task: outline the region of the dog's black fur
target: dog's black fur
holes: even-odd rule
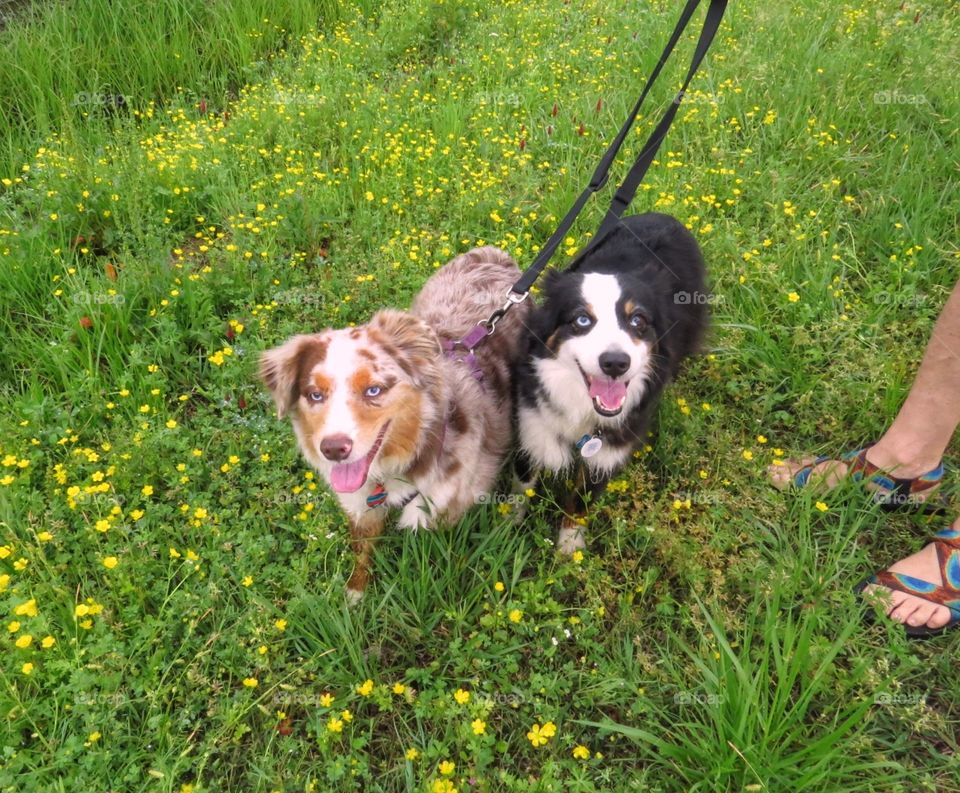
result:
[[[707,299],[704,261],[693,235],[676,219],[658,212],[628,217],[564,271],[552,271],[546,278],[535,310],[530,319],[526,353],[515,371],[516,411],[538,411],[550,421],[518,422],[521,442],[516,471],[521,482],[531,482],[542,469],[580,473],[577,479],[590,492],[596,494],[646,440],[649,425],[665,385],[676,377],[685,358],[698,351],[707,323]],[[579,328],[574,318],[585,309],[582,288],[584,277],[591,272],[614,276],[620,289],[617,311],[619,326],[636,345],[649,344],[651,366],[647,370],[642,398],[615,417],[596,413],[595,429],[600,429],[605,450],[622,452],[623,460],[596,463],[571,453],[569,466],[558,466],[555,460],[537,459],[537,443],[529,436],[534,432],[555,433],[558,442],[570,443],[561,415],[551,412],[550,403],[557,403],[557,393],[551,397],[538,372],[538,365],[546,359],[555,359],[565,342],[592,331]],[[564,505],[568,514],[582,515],[585,508],[583,491]],[[625,303],[631,313],[639,327],[630,327],[630,318],[622,313]],[[571,376],[571,388],[576,387],[576,378]]]

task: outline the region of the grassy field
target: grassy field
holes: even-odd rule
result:
[[[591,519],[589,551],[569,561],[554,554],[556,510],[540,496],[522,528],[512,526],[506,506],[479,507],[459,525],[434,533],[386,534],[376,557],[377,578],[360,607],[347,609],[342,593],[352,565],[343,516],[304,463],[256,376],[257,355],[297,331],[365,321],[380,305],[404,306],[436,266],[476,244],[497,243],[526,266],[583,184],[638,92],[680,10],[674,3],[390,1],[377,7],[290,4],[301,21],[322,17],[317,32],[279,36],[296,25],[212,4],[231,63],[211,65],[209,47],[186,46],[173,74],[164,32],[176,3],[139,4],[137,33],[118,6],[115,24],[127,44],[92,82],[65,82],[50,59],[22,57],[5,85],[2,154],[48,135],[0,177],[0,606],[4,615],[0,669],[0,789],[12,791],[960,791],[960,677],[956,673],[957,634],[917,645],[883,624],[865,625],[850,587],[920,545],[937,520],[880,514],[856,489],[782,496],[765,482],[769,461],[801,452],[834,452],[878,436],[900,405],[932,323],[960,272],[955,5],[737,1],[632,209],[669,211],[691,227],[705,251],[715,295],[709,349],[668,392],[652,447],[612,485]],[[671,97],[692,44],[687,40],[625,148],[621,170]],[[72,92],[130,94],[130,111],[83,113],[70,105]],[[603,196],[580,219],[557,261],[573,254],[599,223]],[[39,17],[0,36],[38,50],[46,23]],[[101,4],[98,29],[108,29],[112,4]],[[271,36],[256,53],[243,41]]]

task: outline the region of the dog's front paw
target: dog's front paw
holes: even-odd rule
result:
[[[413,501],[405,506],[402,511],[398,521],[399,527],[416,531],[430,528],[430,516],[426,504],[421,496],[417,496]]]
[[[570,556],[578,550],[582,550],[586,547],[585,542],[583,527],[578,524],[574,521],[568,518],[564,518],[561,523],[557,541],[557,548],[558,552],[564,555]]]
[[[345,590],[345,600],[348,607],[355,607],[361,602],[364,596],[364,591],[355,589],[348,587]]]

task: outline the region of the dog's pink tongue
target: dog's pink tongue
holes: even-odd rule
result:
[[[617,408],[622,404],[626,394],[626,384],[622,382],[595,377],[590,380],[589,395],[592,398],[597,398],[605,409],[613,410]]]
[[[352,493],[362,487],[366,480],[369,466],[367,458],[362,458],[354,463],[334,465],[330,473],[330,484],[334,491],[342,493]]]

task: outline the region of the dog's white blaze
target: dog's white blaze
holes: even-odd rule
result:
[[[589,332],[582,337],[571,339],[568,343],[579,353],[583,352],[579,363],[589,375],[602,374],[598,361],[599,355],[605,352],[619,350],[631,356],[631,369],[634,362],[633,350],[634,344],[629,334],[620,327],[617,312],[617,302],[622,298],[622,291],[615,275],[588,273],[583,278],[581,292],[584,302],[590,306],[596,322]]]
[[[617,277],[609,274],[588,273],[583,278],[581,292],[584,302],[590,306],[596,322],[589,332],[582,336],[570,339],[562,346],[572,353],[588,376],[604,376],[599,363],[599,356],[606,352],[620,351],[630,356],[630,368],[619,380],[630,381],[650,367],[648,344],[637,344],[634,338],[620,326],[616,303],[624,296]]]
[[[354,445],[353,451],[344,462],[353,462],[365,456],[370,447],[358,438],[359,431],[350,403],[357,396],[350,393],[348,379],[357,368],[356,343],[340,334],[334,334],[327,352],[326,360],[315,367],[314,371],[322,372],[331,380],[331,391],[327,396],[327,413],[321,437],[342,434],[350,438]],[[369,445],[375,441],[370,438]]]

